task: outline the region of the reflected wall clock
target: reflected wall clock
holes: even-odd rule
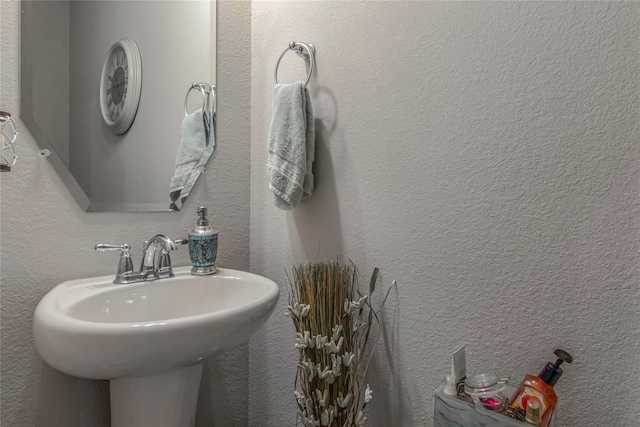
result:
[[[134,40],[130,38],[123,38],[112,45],[109,50],[103,66],[100,83],[100,104],[102,117],[106,125],[116,134],[123,134],[129,129],[133,122],[138,108],[141,93],[142,75],[142,64],[140,52]]]

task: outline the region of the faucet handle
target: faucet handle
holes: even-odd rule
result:
[[[121,245],[109,244],[96,244],[95,246],[95,250],[98,251],[107,251],[120,250],[124,253],[129,251],[130,247],[127,243],[125,243]]]
[[[133,262],[130,253],[130,246],[125,243],[121,245],[107,244],[95,244],[95,251],[109,251],[120,250],[121,254],[118,265],[116,277],[114,281],[115,284],[130,283],[132,278],[135,274],[133,266]]]

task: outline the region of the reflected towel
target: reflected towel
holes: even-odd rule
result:
[[[209,129],[214,129],[214,127],[209,127],[209,121],[205,114],[204,116],[201,108],[185,117],[182,122],[181,127],[180,139],[177,152],[175,173],[170,183],[170,210],[179,210],[182,206],[215,148],[215,135],[213,130],[209,136]]]
[[[267,170],[270,176],[269,188],[275,195],[276,206],[282,209],[294,209],[300,201],[311,196],[314,186],[314,177],[312,171],[315,147],[315,132],[313,112],[309,91],[304,86],[302,81],[290,84],[279,84],[274,87],[273,98],[273,113],[268,140],[268,155]]]

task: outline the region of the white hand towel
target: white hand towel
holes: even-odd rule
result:
[[[267,170],[270,176],[269,188],[275,195],[276,206],[282,209],[294,209],[300,201],[311,196],[314,186],[314,177],[312,171],[315,148],[315,132],[313,112],[309,91],[304,86],[302,81],[290,84],[279,84],[274,87],[273,98],[273,113],[268,140],[268,155]]]
[[[181,127],[180,139],[177,152],[175,173],[170,183],[170,210],[179,210],[182,206],[215,148],[215,135],[212,131],[209,136],[209,125],[208,118],[204,116],[201,108],[185,117],[182,122]]]

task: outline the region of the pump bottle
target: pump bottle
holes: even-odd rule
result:
[[[218,232],[209,223],[207,216],[207,208],[202,206],[197,208],[197,213],[199,218],[195,227],[189,234],[188,242],[190,258],[193,266],[191,270],[191,274],[196,275],[208,275],[216,273],[215,262],[217,257],[218,243]]]
[[[557,402],[557,396],[554,389],[554,385],[561,376],[563,372],[560,366],[563,362],[572,363],[572,357],[563,350],[557,349],[554,353],[558,358],[555,363],[548,362],[538,376],[528,375],[525,377],[510,403],[511,406],[526,410],[528,401],[534,399],[538,401],[540,408],[540,416],[543,427],[547,426],[551,414]]]

